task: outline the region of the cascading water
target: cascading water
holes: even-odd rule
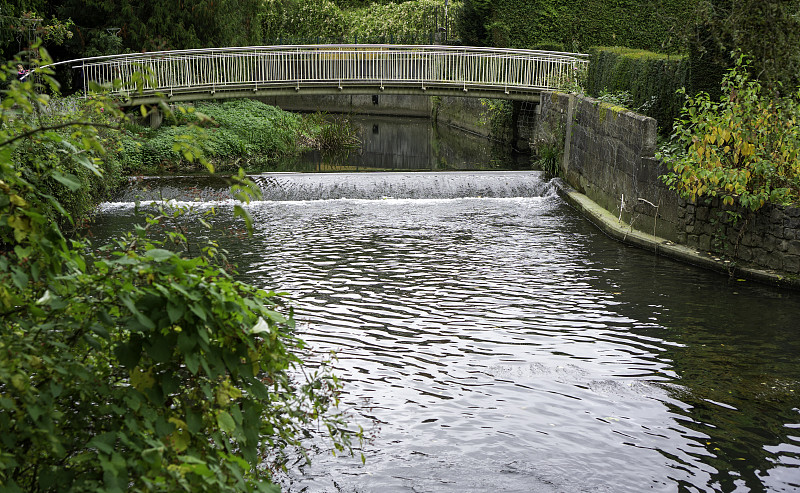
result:
[[[392,198],[403,199],[446,199],[476,197],[494,198],[533,197],[551,194],[556,191],[551,184],[542,180],[542,173],[527,171],[493,171],[489,172],[452,172],[448,173],[420,172],[329,173],[323,174],[291,173],[275,173],[254,175],[250,177],[260,187],[264,201],[299,201],[345,199],[371,200]],[[129,185],[115,197],[114,202],[132,202],[171,201],[192,203],[230,200],[229,183],[224,177],[204,176],[184,176],[180,177],[139,177],[131,179]]]
[[[300,335],[320,354],[337,351],[336,373],[346,382],[342,403],[371,437],[364,450],[367,461],[332,456],[322,444],[311,465],[289,464],[289,472],[279,478],[285,490],[295,492],[472,492],[797,491],[800,487],[800,337],[796,329],[800,297],[679,264],[609,240],[562,202],[538,172],[461,172],[457,173],[266,174],[254,176],[265,197],[247,206],[254,220],[255,233],[249,237],[232,211],[224,180],[193,177],[140,179],[98,210],[92,233],[102,240],[142,220],[135,215],[134,200],[167,199],[169,204],[216,212],[211,233],[198,225],[191,213],[179,222],[199,242],[205,236],[220,242],[247,282],[292,295]]]

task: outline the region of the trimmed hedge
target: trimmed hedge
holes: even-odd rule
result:
[[[586,51],[590,46],[605,45],[622,45],[663,52],[683,52],[688,38],[684,31],[691,25],[685,21],[693,18],[699,0],[664,0],[657,2],[649,0],[529,0],[522,2],[518,0],[492,0],[489,15],[479,20],[488,30],[488,39],[483,40],[485,44],[494,46],[524,48],[553,44],[564,47],[568,51]],[[479,2],[483,0],[465,0],[465,12],[469,3]]]
[[[594,47],[589,50],[591,54],[591,61],[587,75],[586,88],[588,94],[595,97],[605,92],[611,93],[625,91],[631,94],[634,108],[639,108],[641,112],[656,119],[662,134],[667,134],[671,132],[674,119],[679,116],[684,103],[684,96],[678,94],[677,90],[686,86],[688,82],[689,64],[688,58],[684,56],[659,54],[652,52],[621,47]]]

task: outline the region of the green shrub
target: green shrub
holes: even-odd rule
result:
[[[482,125],[488,125],[491,131],[490,135],[495,139],[503,141],[510,141],[513,130],[513,120],[514,102],[503,99],[489,99],[481,98],[480,103],[484,110],[479,120]]]
[[[416,36],[422,38],[434,32],[437,26],[434,24],[436,8],[443,9],[445,3],[440,0],[414,0],[401,3],[373,4],[366,8],[351,10],[345,12],[349,34],[367,38],[405,38]]]
[[[303,38],[308,39],[319,37],[330,37],[334,38],[344,36],[346,29],[343,11],[330,0],[312,0],[308,1],[286,0],[265,0],[262,5],[259,21],[261,25],[264,38],[270,43],[293,44],[293,39]]]
[[[214,119],[214,127],[210,128],[210,141],[206,144],[208,154],[215,157],[228,157],[238,155],[263,155],[278,156],[295,154],[299,149],[297,139],[302,119],[299,115],[283,111],[278,108],[253,100],[243,99],[241,100],[231,100],[220,103],[205,103],[197,106],[197,111]]]
[[[792,97],[777,98],[749,76],[747,63],[740,57],[735,67],[728,72],[723,80],[721,100],[713,101],[707,93],[688,96],[681,117],[675,124],[671,147],[674,153],[660,153],[672,170],[664,176],[665,182],[689,201],[705,196],[720,197],[724,204],[730,205],[737,201],[745,207],[755,210],[767,203],[794,203],[800,201],[800,133],[797,126],[800,121],[800,89]]]
[[[309,373],[299,358],[304,344],[294,336],[291,309],[276,295],[242,283],[222,267],[224,258],[213,243],[201,247],[199,256],[190,255],[188,239],[174,230],[155,237],[164,217],[179,218],[179,212],[161,211],[132,233],[98,249],[77,236],[67,241],[53,215],[72,219],[61,200],[64,191],[50,187],[51,180],[78,194],[90,192],[92,187],[80,178],[82,171],[102,176],[103,125],[121,132],[125,115],[109,100],[100,96],[87,103],[75,119],[47,125],[30,116],[49,102],[41,87],[13,80],[1,103],[17,113],[0,112],[0,420],[0,481],[3,491],[121,492],[125,491],[244,492],[279,492],[271,480],[273,471],[283,466],[281,457],[297,448],[303,454],[302,440],[319,427],[332,438],[335,451],[349,450],[351,435],[336,407],[340,385],[324,364]],[[257,187],[241,173],[235,177],[237,197],[257,196]],[[201,159],[188,139],[171,148],[187,160]],[[39,69],[39,76],[56,90],[51,70]],[[13,62],[0,69],[0,79],[14,76]],[[250,219],[239,205],[234,214]],[[69,140],[57,131],[69,128]],[[46,53],[41,53],[42,64],[50,61]]]
[[[551,41],[547,40],[543,40],[527,47],[527,49],[545,51],[564,52],[568,51],[566,47],[563,42]]]
[[[19,140],[13,147],[8,147],[12,153],[10,158],[19,164],[18,174],[24,179],[47,195],[59,198],[59,204],[70,217],[80,218],[85,217],[98,201],[107,197],[110,191],[122,181],[121,168],[114,159],[105,160],[77,151],[82,145],[83,133],[67,123],[78,119],[97,126],[96,138],[99,145],[93,150],[102,157],[105,148],[114,148],[118,143],[118,131],[107,127],[116,125],[115,117],[106,113],[96,101],[75,97],[63,98],[59,96],[48,97],[43,95],[28,110],[37,112],[36,116],[26,112],[24,106],[18,109],[18,114],[8,113],[8,127],[20,130],[40,127],[48,129],[49,139],[28,138]],[[67,227],[66,216],[52,204],[43,204],[41,211],[49,220],[59,221],[62,228]]]
[[[604,93],[627,93],[631,96],[630,107],[656,119],[662,134],[669,134],[672,128],[672,122],[680,114],[684,98],[676,92],[686,85],[688,66],[686,57],[660,54],[646,51],[619,47],[595,47],[590,50],[592,56],[586,82],[586,90],[589,95],[596,97]]]

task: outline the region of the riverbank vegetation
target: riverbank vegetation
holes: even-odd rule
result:
[[[157,131],[143,125],[128,124],[117,157],[125,174],[154,174],[203,171],[195,162],[189,162],[174,145],[175,138],[190,137],[197,142],[207,160],[220,172],[228,172],[243,168],[249,171],[263,171],[272,169],[276,164],[288,157],[297,155],[306,150],[337,151],[349,149],[359,144],[354,128],[343,118],[323,115],[319,113],[303,115],[287,112],[255,100],[231,100],[222,102],[198,103],[191,112],[174,112]]]
[[[39,69],[39,78],[48,88],[14,80],[15,62],[3,65],[0,78],[11,81],[0,104],[0,347],[0,484],[4,491],[280,491],[271,480],[289,455],[303,457],[302,439],[318,430],[332,439],[334,450],[347,452],[357,432],[347,432],[345,419],[336,409],[340,384],[324,362],[305,368],[303,342],[295,336],[291,307],[278,295],[238,282],[215,243],[196,244],[161,221],[180,217],[181,210],[157,209],[134,231],[106,245],[94,245],[86,238],[66,235],[60,225],[79,221],[68,202],[92,191],[92,180],[111,180],[106,174],[120,173],[112,158],[130,119],[110,100],[98,94],[84,104],[68,104],[51,114],[49,92],[58,93],[52,71]],[[185,138],[172,144],[185,160],[207,165],[194,138]],[[231,177],[236,184],[236,196],[244,200],[259,196],[258,188],[241,173]],[[237,206],[236,213],[246,219],[246,210]],[[46,64],[48,56],[42,51],[37,58]]]

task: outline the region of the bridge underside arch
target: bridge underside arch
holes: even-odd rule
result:
[[[477,88],[419,87],[397,86],[346,86],[337,87],[314,86],[302,87],[265,87],[267,88],[209,90],[170,94],[166,93],[142,95],[142,96],[131,95],[122,105],[131,106],[146,104],[155,104],[162,101],[169,102],[185,102],[247,98],[260,98],[290,96],[322,96],[335,95],[358,96],[387,95],[418,96],[440,96],[482,98],[494,98],[539,103],[542,91],[507,91],[500,89]]]

